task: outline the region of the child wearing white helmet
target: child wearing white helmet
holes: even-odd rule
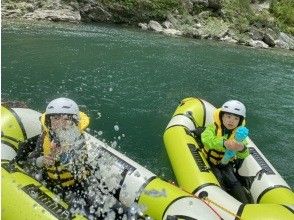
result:
[[[215,110],[214,115],[214,123],[207,126],[201,136],[201,140],[203,144],[203,151],[214,173],[217,177],[222,187],[223,187],[232,195],[241,202],[248,203],[250,200],[242,187],[235,171],[237,167],[241,164],[242,160],[246,158],[249,154],[246,138],[248,135],[248,130],[245,126],[246,110],[244,104],[236,100],[229,100],[223,104],[221,108]]]
[[[72,100],[64,97],[52,100],[48,105],[45,112],[40,119],[43,131],[41,135],[34,139],[35,150],[26,144],[21,146],[18,154],[15,160],[18,164],[24,161],[35,161],[35,169],[40,170],[42,167],[42,177],[46,182],[46,186],[75,208],[77,210],[86,215],[90,213],[90,207],[98,213],[94,219],[103,219],[103,208],[99,202],[95,202],[92,197],[90,197],[88,192],[95,181],[101,185],[101,180],[95,177],[100,167],[93,167],[88,160],[88,153],[84,134],[84,130],[89,126],[89,119],[87,115],[80,111],[78,105]],[[115,213],[116,217],[123,216],[125,209],[122,204],[117,201],[111,208]],[[119,208],[123,208],[123,213],[118,212]],[[100,190],[102,196],[106,195]]]

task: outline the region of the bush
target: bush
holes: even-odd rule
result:
[[[254,14],[250,7],[251,0],[223,0],[223,10],[225,14],[225,19],[232,23],[234,28],[240,32],[241,33],[248,31],[250,19],[254,16]]]
[[[160,21],[166,19],[168,12],[171,12],[177,9],[181,12],[183,8],[178,0],[171,0],[165,1],[167,0],[102,0],[101,3],[114,11],[119,11],[120,20],[124,21],[130,21],[134,22],[143,21],[147,21],[152,19]],[[124,17],[127,18],[128,19],[124,19]]]
[[[294,1],[292,0],[274,0],[273,2],[272,0],[270,7],[270,11],[276,18],[278,22],[279,27],[284,31],[293,35],[294,35]]]

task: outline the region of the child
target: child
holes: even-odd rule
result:
[[[248,134],[248,129],[244,128],[245,123],[246,111],[244,104],[236,100],[231,100],[224,103],[220,109],[215,110],[214,115],[214,123],[208,125],[201,135],[201,140],[204,146],[203,150],[214,173],[218,179],[222,187],[223,187],[237,199],[241,202],[248,203],[248,198],[236,176],[235,169],[238,164],[249,155],[249,151],[246,146],[247,144],[245,139]],[[245,137],[241,140],[236,140],[236,133],[239,129],[245,131]],[[228,161],[227,154],[229,152],[232,154]],[[226,159],[224,157],[226,151]]]
[[[106,195],[99,187],[101,184],[101,180],[96,178],[99,167],[93,167],[88,160],[88,150],[86,140],[84,135],[84,131],[89,124],[89,119],[87,115],[79,111],[79,107],[73,100],[66,98],[58,98],[51,101],[48,105],[45,112],[40,118],[42,127],[42,134],[34,138],[36,146],[27,148],[27,144],[21,145],[15,161],[21,165],[21,162],[33,164],[34,169],[40,170],[42,168],[42,177],[46,182],[46,186],[66,201],[75,212],[86,215],[95,213],[95,219],[103,219],[107,213],[104,213],[102,199],[106,196],[115,201],[109,205],[110,209],[114,211],[116,217],[122,217],[126,211],[125,208],[120,202],[116,201],[112,194]],[[96,188],[95,195],[88,193],[92,188]],[[119,208],[124,209],[119,213]]]

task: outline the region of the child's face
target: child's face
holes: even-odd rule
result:
[[[73,123],[69,117],[67,116],[69,115],[52,115],[54,116],[50,116],[51,124],[51,129],[54,131],[58,129],[65,129],[69,126],[73,124]]]
[[[238,125],[240,121],[240,117],[233,114],[228,113],[224,113],[222,117],[222,121],[224,126],[228,129],[230,130],[235,129]]]

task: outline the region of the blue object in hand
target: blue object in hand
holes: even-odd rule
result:
[[[246,127],[242,126],[238,128],[237,129],[235,135],[235,139],[237,142],[241,142],[244,141],[247,136],[248,136],[249,132],[249,131]]]
[[[228,150],[228,148],[225,152],[225,153],[221,161],[221,164],[228,164],[228,163],[236,154],[236,152],[232,150]]]

